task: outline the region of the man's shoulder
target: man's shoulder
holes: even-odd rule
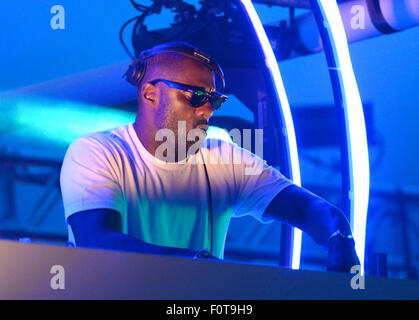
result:
[[[126,125],[117,127],[101,131],[91,132],[79,137],[71,143],[66,153],[84,153],[98,152],[102,153],[114,150],[123,143],[125,144],[124,140],[127,140],[128,134],[128,125]]]
[[[125,125],[117,127],[101,131],[92,132],[81,136],[75,140],[73,142],[71,145],[84,144],[94,144],[99,145],[106,146],[113,143],[117,143],[120,140],[125,140],[129,134],[128,125]]]

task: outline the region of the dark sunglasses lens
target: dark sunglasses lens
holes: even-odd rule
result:
[[[195,91],[190,100],[190,104],[194,107],[199,107],[205,104],[208,100],[207,96],[203,93],[199,91]]]
[[[213,109],[215,110],[219,109],[224,102],[225,100],[221,97],[216,96],[211,98],[210,97],[210,102]]]
[[[203,105],[209,101],[214,111],[220,108],[221,106],[225,101],[225,97],[221,96],[213,96],[209,97],[206,93],[198,91],[195,91],[190,100],[190,104],[194,107],[199,107]]]

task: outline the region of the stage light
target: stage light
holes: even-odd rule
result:
[[[267,68],[269,69],[271,77],[273,81],[277,96],[280,102],[281,107],[280,109],[288,139],[288,153],[291,175],[290,177],[296,185],[301,185],[299,164],[296,140],[293,122],[289,105],[284,86],[282,80],[277,61],[263,26],[253,5],[250,0],[241,0],[242,3],[255,31],[264,55]],[[293,227],[292,256],[292,260],[291,265],[292,269],[299,269],[300,264],[301,246],[301,241],[302,235],[301,230]]]
[[[360,260],[362,274],[364,269],[365,238],[369,192],[369,165],[367,141],[365,123],[361,99],[359,93],[350,58],[348,44],[343,24],[337,3],[329,0],[312,0],[313,8],[318,15],[318,25],[328,37],[322,36],[328,60],[329,68],[332,74],[332,83],[334,91],[341,95],[341,103],[344,111],[347,145],[347,150],[349,166],[349,184],[350,218],[351,226],[356,244],[356,251]]]
[[[7,119],[3,120],[8,122],[11,129],[10,133],[17,132],[24,135],[28,141],[52,143],[65,147],[79,137],[85,134],[97,131],[105,130],[132,122],[135,118],[135,113],[110,108],[70,101],[54,100],[42,98],[30,98],[26,97],[18,100],[2,100],[2,106],[7,114]]]

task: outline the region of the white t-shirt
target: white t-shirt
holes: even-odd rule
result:
[[[273,167],[267,165],[265,161],[233,143],[212,139],[206,139],[197,153],[181,163],[170,163],[159,160],[147,151],[139,140],[132,123],[103,132],[98,132],[81,137],[71,144],[65,156],[61,172],[60,180],[66,220],[72,214],[86,210],[105,208],[114,209],[122,215],[123,233],[137,238],[147,243],[162,246],[184,248],[198,251],[205,248],[212,251],[213,255],[222,259],[224,254],[224,245],[231,216],[251,215],[263,222],[262,217],[264,211],[276,194],[292,183]],[[69,225],[69,241],[75,241]],[[208,174],[210,186],[210,193],[204,165],[204,160]],[[209,208],[209,198],[211,194],[212,220]]]

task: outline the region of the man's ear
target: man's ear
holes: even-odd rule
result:
[[[139,91],[140,96],[139,98],[145,102],[147,104],[153,106],[151,107],[156,107],[158,98],[158,89],[156,86],[149,83],[145,83],[141,88],[140,93]]]

